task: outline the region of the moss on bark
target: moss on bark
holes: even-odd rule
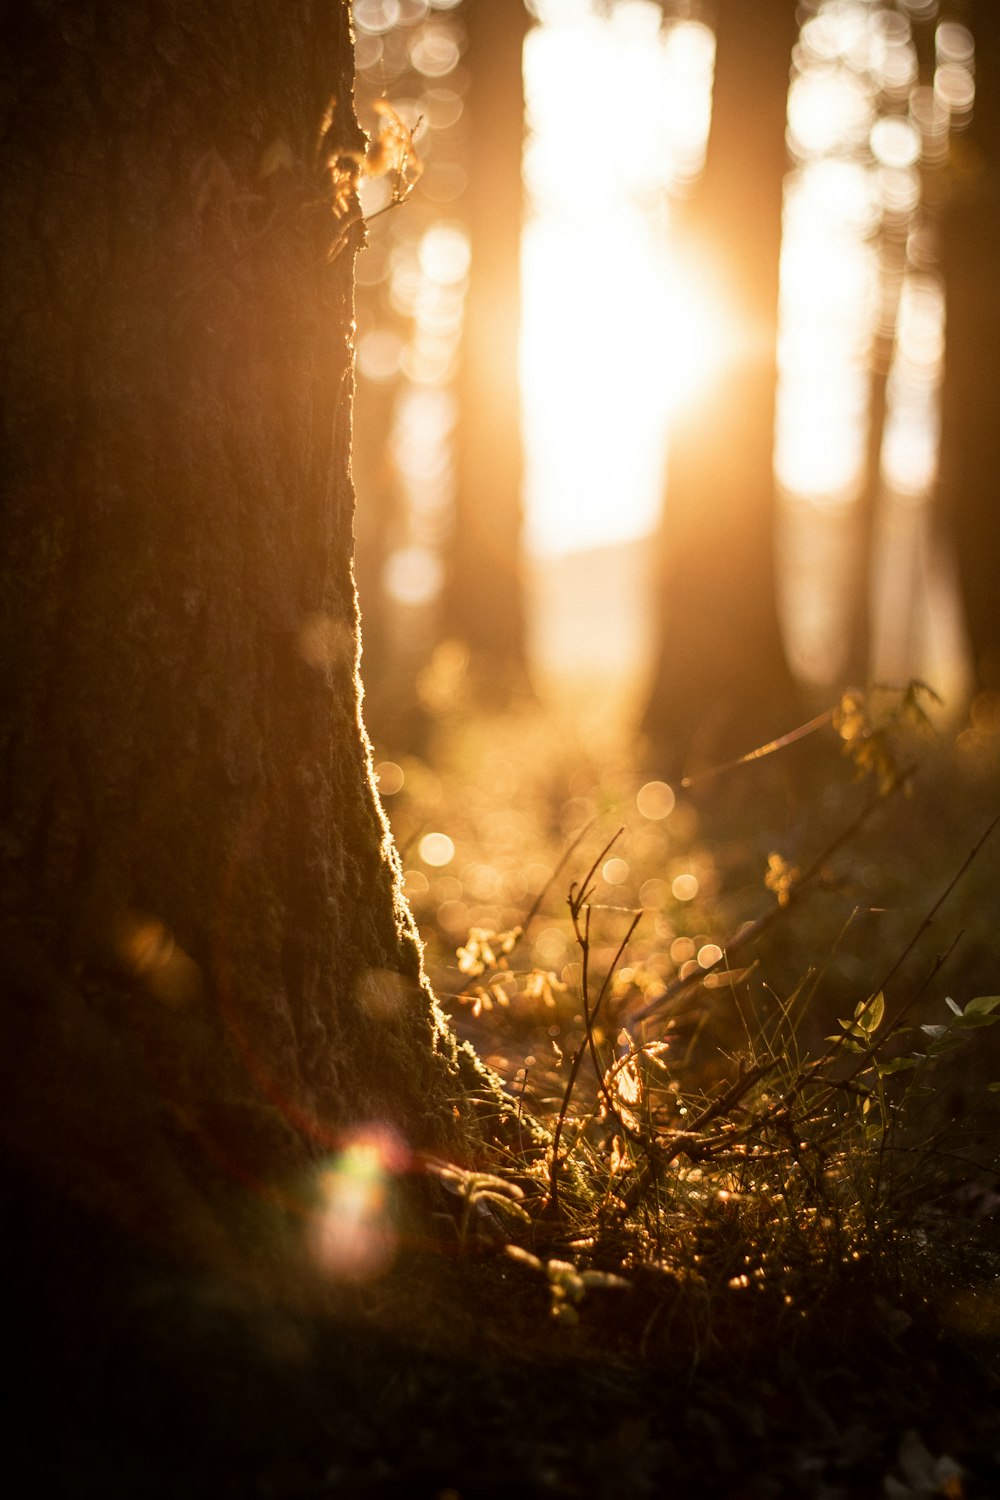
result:
[[[359,707],[350,458],[353,243],[329,260],[337,229],[316,140],[331,97],[342,147],[356,150],[348,5],[307,0],[275,5],[36,1],[2,22],[3,286],[0,308],[5,494],[0,532],[3,929],[10,1101],[7,1148],[166,1243],[220,1257],[238,1199],[279,1201],[307,1157],[334,1149],[352,1127],[386,1121],[414,1148],[461,1151],[472,1127],[468,1087],[491,1094],[492,1080],[456,1047],[422,976],[419,941],[400,894],[398,866],[375,791]]]

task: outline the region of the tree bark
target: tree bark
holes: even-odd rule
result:
[[[717,52],[711,128],[703,177],[685,214],[681,232],[692,255],[719,267],[731,306],[740,314],[724,368],[705,395],[676,422],[671,437],[658,590],[659,624],[658,662],[644,724],[656,762],[668,776],[745,751],[791,726],[800,707],[784,651],[777,613],[774,544],[775,490],[772,471],[778,286],[787,91],[796,26],[793,0],[748,4],[743,0],[721,0],[716,9]]]
[[[488,1078],[456,1045],[428,991],[389,833],[373,787],[359,704],[350,475],[352,268],[356,237],[328,259],[339,232],[316,142],[332,97],[337,150],[357,150],[348,3],[26,0],[2,20],[3,282],[0,323],[4,496],[0,525],[2,826],[5,1104],[4,1148],[21,1162],[169,1248],[219,1261],[247,1252],[247,1234],[279,1239],[301,1207],[293,1188],[311,1157],[335,1149],[353,1127],[388,1125],[408,1148],[461,1149],[474,1109],[461,1084],[491,1092]]]

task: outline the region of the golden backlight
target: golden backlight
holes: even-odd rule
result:
[[[941,19],[938,4],[900,4],[896,10],[853,0],[826,0],[802,26],[788,102],[789,175],[786,181],[783,231],[775,472],[784,507],[782,580],[790,655],[799,673],[818,682],[833,681],[844,668],[843,599],[851,596],[851,576],[862,564],[857,540],[861,507],[875,507],[877,554],[873,586],[876,676],[930,675],[947,693],[960,651],[944,580],[930,546],[929,506],[937,468],[938,398],[944,355],[944,296],[934,257],[933,213],[924,208],[926,182],[946,161],[949,133],[967,121],[972,99],[971,38],[965,28]],[[914,26],[930,26],[934,41],[933,78],[920,81]],[[885,420],[881,432],[872,432],[873,369],[885,383]]]
[[[525,87],[529,134],[524,165],[532,212],[524,235],[522,372],[527,463],[526,518],[528,546],[537,554],[553,554],[638,537],[653,529],[660,510],[666,418],[679,403],[693,398],[727,348],[726,318],[711,287],[683,274],[672,260],[669,234],[670,194],[681,192],[701,168],[708,126],[715,41],[706,27],[685,21],[664,26],[662,8],[648,0],[626,0],[605,13],[586,0],[537,0],[534,8],[541,22],[528,36],[525,52]]]
[[[710,128],[715,39],[708,26],[688,18],[698,7],[635,0],[526,0],[534,19],[524,49],[526,221],[522,241],[521,381],[525,456],[524,543],[542,582],[533,601],[533,649],[558,671],[641,658],[650,646],[649,590],[636,560],[671,509],[664,488],[669,429],[686,421],[745,343],[761,336],[726,292],[727,244],[685,261],[676,229],[686,195],[697,191]],[[860,518],[877,498],[881,558],[877,580],[877,672],[942,676],[907,653],[915,599],[941,590],[930,576],[929,506],[936,476],[938,403],[945,335],[944,298],[934,259],[934,208],[926,209],[927,186],[948,162],[950,136],[969,119],[974,97],[974,43],[946,0],[804,0],[787,104],[788,171],[784,204],[774,462],[780,521],[779,575],[787,638],[796,671],[818,682],[832,682],[843,668],[845,583],[860,567]],[[393,490],[392,538],[380,579],[395,608],[431,611],[442,594],[444,549],[455,517],[455,389],[473,248],[462,218],[469,77],[461,0],[353,0],[362,106],[389,95],[425,161],[419,189],[400,216],[381,217],[359,266],[358,370],[364,390],[380,392],[389,448],[366,479],[373,491]],[[600,619],[573,592],[597,579],[606,604]],[[386,181],[365,183],[367,215],[385,208]],[[869,413],[884,376],[885,422],[874,434]],[[616,548],[613,561],[586,562],[595,548]],[[569,557],[563,595],[552,558]],[[594,617],[591,635],[580,634],[583,611]]]
[[[709,263],[684,264],[672,238],[672,219],[701,169],[710,122],[715,39],[703,24],[668,18],[652,0],[621,0],[610,8],[587,0],[534,0],[537,24],[524,50],[527,124],[525,175],[531,209],[524,236],[522,370],[526,450],[526,541],[535,556],[551,556],[651,535],[661,516],[667,429],[690,411],[751,331]],[[973,95],[971,37],[928,2],[887,9],[864,0],[825,0],[808,10],[790,69],[788,145],[781,275],[775,475],[783,506],[782,568],[786,624],[796,670],[819,681],[837,676],[844,629],[838,615],[846,570],[858,563],[849,537],[867,486],[881,488],[884,536],[883,595],[918,588],[898,558],[917,549],[937,466],[937,397],[944,347],[944,305],[922,209],[924,174],[945,159],[948,133],[968,117]],[[872,457],[869,429],[873,355],[891,363],[882,453]],[[932,79],[919,77],[914,27],[931,25],[937,57]]]

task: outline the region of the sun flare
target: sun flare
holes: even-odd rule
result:
[[[670,248],[670,196],[697,175],[703,157],[709,117],[714,40],[707,27],[684,21],[663,27],[661,8],[647,0],[630,0],[603,16],[585,0],[536,5],[542,23],[530,33],[525,51],[525,89],[529,131],[524,174],[533,209],[523,239],[522,393],[527,467],[525,505],[528,548],[538,555],[554,554],[637,538],[653,531],[661,508],[667,417],[696,396],[725,350],[724,316],[709,287],[690,281]],[[593,99],[611,88],[618,117],[630,120],[628,138],[592,131]]]
[[[647,582],[635,575],[643,544],[671,520],[665,461],[671,432],[696,419],[707,393],[762,335],[774,341],[773,317],[754,325],[726,288],[724,256],[740,254],[740,245],[686,247],[684,197],[698,193],[711,122],[716,40],[709,26],[680,17],[698,7],[636,0],[526,0],[531,18],[523,49],[525,219],[521,255],[520,377],[524,460],[522,537],[529,565],[551,593],[554,559],[609,547],[623,570],[618,591],[602,573],[618,626],[631,610],[630,652],[650,633]],[[918,555],[937,469],[938,391],[943,363],[944,305],[933,249],[935,204],[925,205],[927,183],[948,160],[950,136],[969,121],[975,90],[973,39],[930,0],[902,0],[894,9],[862,0],[810,0],[789,62],[774,457],[786,639],[796,671],[819,682],[835,678],[845,635],[837,601],[853,556],[847,534],[870,502],[911,535],[904,551]],[[370,476],[374,492],[391,481],[400,493],[392,545],[380,578],[389,598],[409,610],[434,610],[443,596],[445,546],[456,516],[457,381],[477,249],[461,208],[467,175],[469,61],[459,0],[354,1],[359,67],[371,110],[399,76],[417,74],[393,104],[425,162],[416,199],[359,261],[358,371],[364,385],[393,398],[385,463]],[[560,662],[584,650],[572,628],[557,633]],[[513,273],[510,299],[495,297],[496,322],[515,319]],[[532,602],[536,616],[559,612],[549,598]],[[626,653],[602,628],[614,664]],[[364,191],[388,190],[374,177]]]

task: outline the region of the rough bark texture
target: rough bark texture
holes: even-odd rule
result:
[[[3,281],[0,327],[4,495],[0,537],[4,1029],[6,1149],[157,1238],[219,1258],[239,1206],[279,1194],[310,1152],[333,1148],[345,1127],[386,1120],[414,1147],[455,1145],[459,1062],[421,977],[419,946],[399,895],[389,836],[372,788],[359,712],[349,466],[353,244],[327,262],[337,232],[316,139],[331,97],[341,146],[356,148],[348,6],[324,0],[37,0],[4,10],[1,87]]]
[[[790,727],[798,705],[778,626],[775,585],[773,447],[778,280],[787,88],[796,29],[794,0],[719,0],[716,19],[717,51],[712,121],[705,171],[682,227],[695,255],[718,265],[742,326],[733,327],[731,355],[708,391],[679,419],[671,436],[660,577],[660,654],[645,723],[657,763],[669,774],[750,749],[757,742]]]
[[[444,629],[468,645],[473,682],[494,703],[527,684],[521,545],[523,459],[519,395],[520,247],[523,211],[521,167],[524,123],[521,55],[528,22],[523,0],[476,0],[465,7],[468,43],[465,60],[471,74],[469,160],[469,185],[463,204],[472,250],[459,394],[457,441],[458,479],[455,526],[449,550]]]
[[[942,407],[941,473],[945,510],[953,533],[977,687],[1000,689],[1000,624],[996,580],[1000,536],[997,507],[997,485],[1000,472],[1000,398],[995,377],[1000,346],[1000,64],[1000,14],[992,0],[981,0],[963,9],[975,37],[976,96],[971,130],[956,142],[959,169],[954,198],[944,221],[943,256],[947,303],[947,340]]]

